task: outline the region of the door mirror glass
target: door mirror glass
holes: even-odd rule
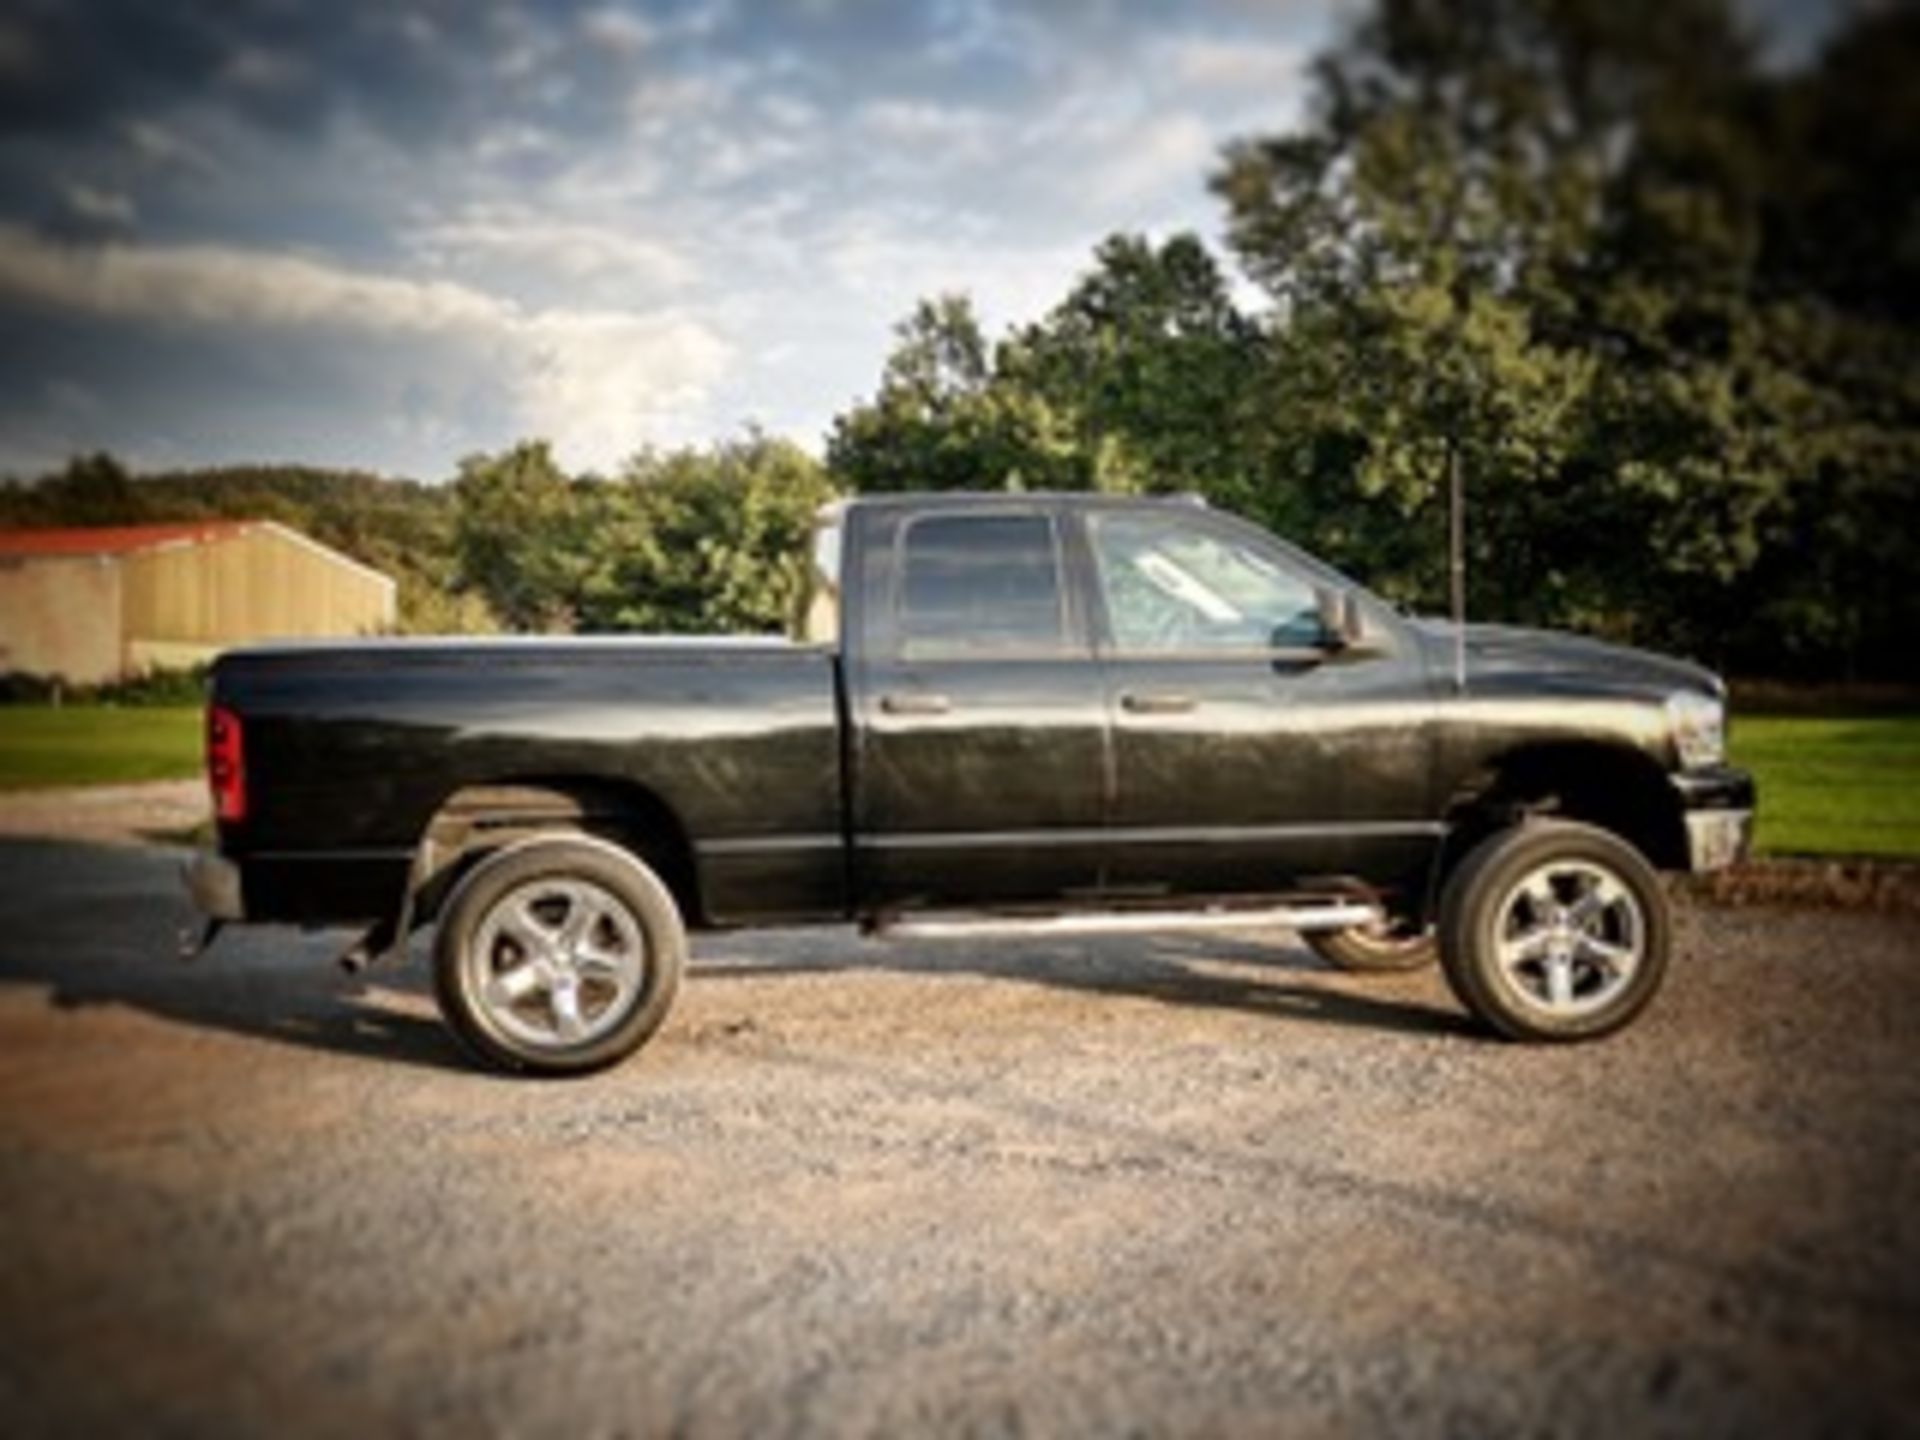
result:
[[[1316,588],[1315,597],[1323,647],[1332,650],[1343,650],[1359,645],[1365,638],[1364,624],[1357,601],[1351,592],[1325,586]]]

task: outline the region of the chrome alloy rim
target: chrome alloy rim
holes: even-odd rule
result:
[[[1495,945],[1500,975],[1527,1005],[1558,1017],[1580,1017],[1607,1007],[1632,982],[1645,954],[1647,927],[1641,905],[1627,885],[1608,867],[1586,860],[1556,860],[1532,868],[1508,892],[1498,911]]]
[[[630,1012],[644,981],[647,948],[638,920],[612,892],[589,880],[552,878],[526,882],[508,891],[487,911],[464,958],[469,990],[487,1022],[504,1035],[535,1047],[568,1049],[597,1040],[618,1026]]]

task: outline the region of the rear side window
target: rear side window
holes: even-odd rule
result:
[[[1052,520],[1039,515],[987,515],[979,516],[935,516],[913,521],[906,530],[902,550],[899,626],[902,654],[907,658],[935,658],[1036,650],[1057,651],[1066,637],[1060,565]]]

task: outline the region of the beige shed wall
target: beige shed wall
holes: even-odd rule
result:
[[[0,673],[11,671],[61,677],[73,684],[97,683],[119,678],[123,661],[121,627],[122,591],[119,567],[112,557],[0,557]]]
[[[124,628],[130,664],[224,646],[264,639],[364,634],[390,627],[394,617],[393,583],[282,531],[263,526],[229,538],[138,552],[124,557]]]

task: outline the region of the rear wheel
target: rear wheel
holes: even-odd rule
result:
[[[1671,928],[1667,901],[1656,874],[1639,852],[1609,832],[1569,822],[1533,821],[1489,838],[1464,861],[1443,892],[1438,937],[1443,970],[1458,999],[1481,1020],[1511,1039],[1565,1041],[1597,1038],[1623,1028],[1652,1000],[1666,972]]]
[[[1389,973],[1413,971],[1433,964],[1438,953],[1434,932],[1403,921],[1386,920],[1371,925],[1340,930],[1309,933],[1303,937],[1311,950],[1335,968],[1354,973]]]
[[[553,1075],[584,1073],[616,1063],[644,1044],[665,1018],[684,968],[685,931],[671,895],[649,868],[617,846],[583,837],[557,837],[523,842],[480,862],[461,882],[442,916],[436,941],[435,980],[440,1009],[452,1030],[485,1061],[508,1070]]]

